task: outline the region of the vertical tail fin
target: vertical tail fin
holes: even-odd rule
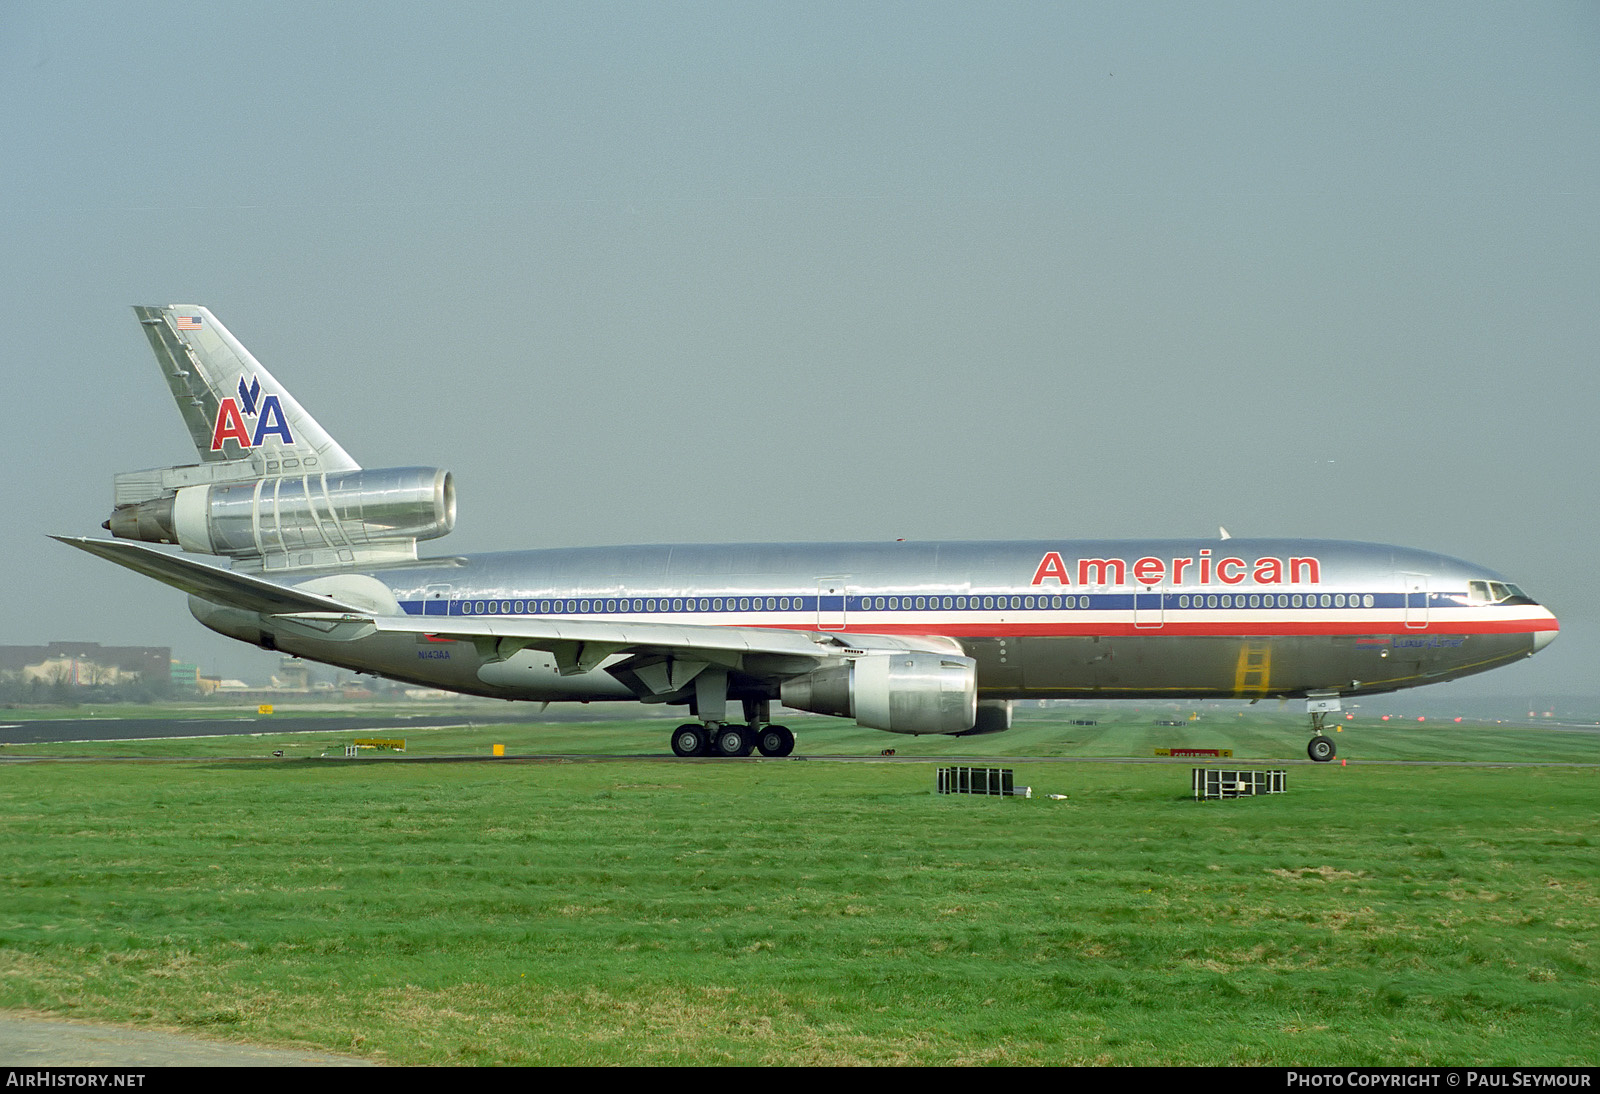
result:
[[[242,477],[315,474],[360,469],[358,465],[206,308],[192,305],[135,306],[137,313],[201,458],[206,464],[237,463]]]

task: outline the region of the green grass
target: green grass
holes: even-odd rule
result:
[[[1592,1064],[1600,1037],[1600,829],[1595,768],[1292,767],[1284,796],[1209,804],[1188,800],[1188,765],[1009,763],[1033,800],[937,797],[932,763],[653,761],[437,764],[309,759],[238,763],[276,742],[249,738],[179,744],[219,750],[204,761],[39,763],[0,768],[0,1006],[355,1052],[395,1063],[959,1063]],[[502,736],[529,752],[552,740],[661,753],[667,724],[657,723],[412,736],[414,754],[486,749]],[[950,742],[835,729],[803,734],[827,749],[990,751],[1012,735]],[[1018,727],[1073,748],[1122,747],[1160,729],[1132,721],[1089,739],[1091,727]],[[1460,728],[1454,748],[1526,756],[1535,747]],[[1238,746],[1263,733],[1269,754],[1305,734],[1231,725]],[[1376,748],[1376,731],[1341,739],[1341,753]],[[1184,727],[1185,744],[1206,745],[1223,727]]]
[[[974,738],[912,737],[865,729],[839,719],[804,715],[784,717],[798,735],[797,755],[869,755],[893,748],[899,756],[933,758],[963,756],[1062,758],[1153,757],[1156,747],[1232,748],[1236,759],[1305,760],[1306,715],[1287,710],[1212,711],[1200,720],[1177,727],[1157,726],[1154,720],[1187,716],[1187,712],[1155,711],[1125,705],[1060,712],[1020,712],[1011,732]],[[434,714],[434,709],[373,710],[375,726],[392,717],[392,730],[272,733],[272,716],[253,718],[260,729],[256,736],[158,739],[109,743],[0,745],[0,758],[32,756],[125,757],[267,756],[280,749],[289,757],[341,756],[347,743],[369,736],[403,736],[411,756],[485,755],[494,743],[504,743],[508,755],[665,755],[676,718],[490,724],[497,718],[526,716],[526,707],[482,703],[460,708],[459,717],[485,724],[457,729],[422,729],[406,726],[406,713]],[[1366,716],[1341,724],[1334,734],[1340,757],[1352,760],[1404,760],[1600,763],[1600,731],[1570,731],[1539,725],[1390,721]],[[1096,718],[1097,726],[1071,726],[1074,717]],[[191,709],[177,717],[196,717]]]

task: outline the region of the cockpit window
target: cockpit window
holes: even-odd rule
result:
[[[1513,584],[1494,581],[1468,581],[1469,601],[1473,603],[1500,604],[1510,603],[1531,604],[1536,603]]]

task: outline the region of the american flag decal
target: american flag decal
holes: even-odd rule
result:
[[[179,316],[175,318],[175,326],[177,330],[181,331],[202,329],[202,321],[200,317]]]

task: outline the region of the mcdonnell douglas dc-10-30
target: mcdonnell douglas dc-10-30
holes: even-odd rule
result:
[[[189,593],[192,614],[213,631],[269,649],[414,684],[516,701],[616,701],[687,706],[691,718],[670,735],[677,755],[788,756],[796,746],[792,731],[771,721],[773,702],[900,734],[984,734],[1008,729],[1016,699],[1306,699],[1311,759],[1327,762],[1336,752],[1324,722],[1341,700],[1459,678],[1530,657],[1558,634],[1557,618],[1504,578],[1472,563],[1420,550],[1341,541],[1271,539],[723,544],[590,547],[418,558],[418,543],[451,532],[457,507],[452,473],[432,468],[362,469],[205,307],[135,308],[201,458],[198,464],[117,474],[109,539],[57,538]],[[127,540],[178,546],[182,552],[226,557],[228,569]]]

